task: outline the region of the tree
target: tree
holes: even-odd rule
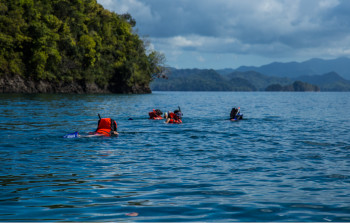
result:
[[[147,87],[153,78],[162,76],[165,71],[164,66],[165,56],[155,51],[148,53],[146,43],[131,29],[137,24],[130,14],[119,15],[104,9],[96,0],[54,0],[50,1],[38,0],[1,0],[0,5],[0,75],[19,75],[37,80],[62,81],[72,81],[96,83],[103,88],[107,87],[114,92],[129,92],[136,86],[142,86]]]

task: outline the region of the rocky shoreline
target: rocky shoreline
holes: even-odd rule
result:
[[[130,87],[115,87],[111,90],[112,89],[107,87],[101,88],[96,83],[75,82],[66,82],[54,83],[47,81],[37,81],[29,79],[26,79],[18,75],[12,76],[2,75],[4,76],[0,76],[0,93],[64,93],[87,94],[121,93],[124,94],[144,94],[151,93],[151,89],[147,86],[141,86],[137,85]]]

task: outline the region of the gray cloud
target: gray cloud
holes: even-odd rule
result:
[[[342,56],[350,54],[350,1],[346,0],[249,0],[245,1],[237,0],[179,0],[175,1],[171,0],[98,0],[102,5],[111,10],[121,13],[129,12],[137,21],[137,27],[141,35],[148,35],[157,50],[163,51],[167,54],[178,52],[192,52],[246,54],[258,55],[272,58],[289,57],[297,56],[302,57]]]

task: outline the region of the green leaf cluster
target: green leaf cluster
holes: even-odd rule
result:
[[[0,0],[0,75],[17,75],[34,80],[46,80],[54,82],[69,82],[96,83],[102,88],[108,88],[113,92],[126,91],[134,86],[148,86],[151,80],[163,72],[162,64],[165,59],[157,52],[147,52],[147,46],[133,30],[136,22],[129,14],[121,15],[108,11],[94,0]]]

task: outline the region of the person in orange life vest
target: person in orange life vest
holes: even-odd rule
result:
[[[98,126],[94,134],[96,134],[106,136],[116,136],[120,133],[117,132],[117,125],[116,121],[110,118],[101,118],[99,114],[99,117]]]
[[[173,111],[175,112],[170,112],[170,111],[165,115],[166,119],[166,123],[171,123],[178,124],[182,123],[182,117],[183,115],[180,109],[178,110]]]
[[[150,119],[155,119],[159,120],[164,118],[160,115],[164,114],[160,111],[162,110],[157,109],[153,109],[153,111],[151,112],[149,112]]]

